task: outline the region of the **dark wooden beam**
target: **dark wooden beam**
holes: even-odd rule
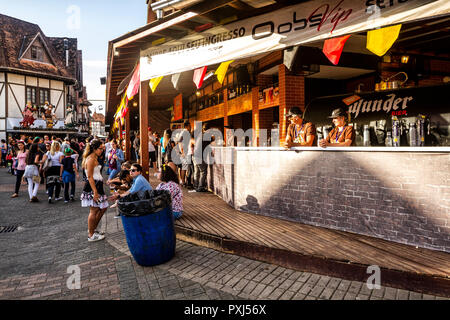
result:
[[[140,98],[139,105],[139,114],[140,136],[140,162],[143,169],[142,175],[148,180],[149,176],[149,164],[148,141],[148,125],[149,87],[149,80],[141,82],[139,98]]]

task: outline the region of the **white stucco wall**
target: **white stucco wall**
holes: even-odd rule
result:
[[[49,88],[50,86],[50,80],[48,79],[39,78],[39,87],[44,88]]]
[[[8,94],[8,117],[22,117],[21,110],[25,107],[26,103],[25,98],[25,88],[23,85],[13,84],[9,83]],[[9,77],[8,75],[8,79],[9,81]]]
[[[25,76],[21,75],[14,74],[10,73],[8,73],[8,83],[20,84],[24,85],[25,83]]]

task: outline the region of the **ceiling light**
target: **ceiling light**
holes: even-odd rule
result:
[[[407,64],[409,60],[409,56],[408,55],[404,55],[401,57],[401,61],[403,64]]]

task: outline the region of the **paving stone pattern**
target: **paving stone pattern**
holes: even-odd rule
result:
[[[106,240],[93,243],[87,242],[87,223],[88,209],[80,207],[79,201],[67,204],[61,201],[50,205],[46,202],[29,203],[25,185],[21,187],[20,198],[10,199],[15,177],[7,175],[4,169],[0,169],[0,226],[17,224],[21,227],[17,232],[0,234],[0,299],[47,299],[56,300],[65,299],[178,300],[233,300],[237,299],[266,300],[325,300],[434,299],[445,299],[429,295],[386,287],[376,290],[369,290],[365,284],[306,272],[300,272],[195,245],[177,240],[176,256],[165,264],[152,267],[138,266],[129,252],[120,219],[114,219],[115,210],[109,209],[99,229],[106,231]],[[68,283],[73,285],[73,273],[68,271],[69,266],[78,266],[81,276],[79,289],[69,289]],[[38,196],[42,200],[47,198],[42,185]]]

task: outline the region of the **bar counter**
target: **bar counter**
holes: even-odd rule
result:
[[[450,147],[329,147],[325,148],[313,147],[303,147],[287,149],[276,147],[214,147],[214,164],[209,166],[208,177],[209,188],[217,195],[237,210],[323,227],[361,234],[410,245],[446,252],[450,252]]]

